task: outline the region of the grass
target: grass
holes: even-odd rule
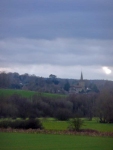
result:
[[[41,150],[113,150],[113,140],[112,138],[104,137],[97,137],[83,136],[65,135],[52,135],[46,134],[48,135],[43,134],[19,133],[0,133],[0,149],[3,150]]]
[[[12,133],[7,133],[0,132],[0,150],[10,150],[14,149],[19,150],[38,150],[36,149],[43,150],[86,150],[109,150],[113,150],[113,138],[109,137],[94,137],[82,135],[83,136],[77,135],[63,135],[45,134],[25,133],[16,133],[18,132]],[[54,130],[66,130],[68,126],[68,121],[58,121],[53,118],[40,118],[40,119],[42,122],[45,129]],[[97,129],[95,130],[106,132],[104,131],[109,131],[113,132],[113,124],[102,124],[98,123],[94,118],[92,121],[85,120],[85,126],[82,128]],[[19,119],[21,118],[16,118]]]
[[[0,89],[0,97],[1,95],[10,96],[14,94],[18,94],[22,96],[27,98],[31,98],[34,94],[39,94],[40,96],[40,94],[45,97],[57,98],[58,97],[65,97],[65,95],[57,94],[45,93],[41,93],[33,91],[20,90],[8,89]]]
[[[59,121],[53,118],[40,118],[40,119],[42,123],[44,128],[48,130],[67,130],[67,129],[69,125],[69,121]],[[113,123],[107,124],[109,123],[100,123],[96,121],[98,120],[94,119],[91,121],[87,121],[89,120],[84,119],[84,126],[83,124],[82,129],[91,129],[103,132],[113,132]],[[5,119],[0,119],[0,121],[7,120],[12,120],[13,122],[13,119],[9,118],[3,118]],[[17,120],[21,120],[21,118],[17,118]],[[26,119],[28,119],[27,117]]]
[[[113,132],[113,123],[102,123],[96,122],[98,121],[94,119],[91,121],[85,120],[84,124],[86,125],[82,127],[84,128],[87,129],[93,129],[98,131],[107,132]]]
[[[94,119],[91,121],[89,121],[84,119],[84,126],[81,128],[86,129],[93,129],[98,131],[107,132],[113,132],[113,124],[106,124],[97,122],[96,119]],[[43,125],[45,129],[52,130],[66,130],[68,128],[69,124],[69,122],[67,121],[58,121],[54,119],[41,119]]]
[[[46,118],[48,119],[41,119],[42,123],[44,128],[48,130],[66,130],[68,126],[68,122],[66,121],[58,121],[53,118],[52,120],[52,118],[50,119]]]
[[[45,129],[52,130],[66,130],[68,126],[68,123],[64,121],[43,121],[42,123]]]

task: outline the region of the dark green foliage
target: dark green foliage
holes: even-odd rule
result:
[[[12,122],[8,120],[2,120],[4,121],[0,121],[0,128],[7,128],[11,126]]]
[[[58,83],[60,82],[56,79],[55,78],[52,82],[56,85],[60,84]]]
[[[99,91],[96,85],[97,84],[91,83],[89,86],[90,89],[95,92],[98,93]]]
[[[36,94],[32,96],[29,98],[22,97],[21,95],[17,94],[10,95],[6,97],[2,93],[0,96],[0,118],[9,118],[7,117],[14,118],[18,118],[16,117],[23,118],[27,118],[46,117],[52,117],[56,118],[60,120],[67,120],[76,116],[80,118],[85,117],[91,120],[93,116],[94,117],[99,117],[100,121],[100,122],[111,123],[113,122],[113,91],[107,92],[104,91],[97,94],[82,94],[70,95],[66,97],[46,97],[42,95],[44,94]]]
[[[84,122],[82,119],[78,118],[75,118],[71,120],[70,123],[69,128],[70,130],[74,130],[79,131],[82,126]]]
[[[25,73],[26,74],[21,75],[17,73],[7,73],[1,72],[0,75],[0,88],[20,89],[25,90],[36,91],[50,93],[57,93],[64,94],[69,91],[70,85],[74,85],[72,84],[79,81],[77,79],[76,81],[73,79],[64,79],[58,78],[54,75],[52,75],[51,73],[50,78],[39,77],[34,75],[30,75]],[[90,93],[91,91],[94,92],[98,93],[100,89],[101,86],[101,90],[105,81],[101,80],[99,81],[93,80],[92,84],[88,79],[87,82],[85,80],[86,85],[87,86],[85,87],[90,89],[86,91]],[[111,82],[110,80],[110,84],[113,84],[112,80]],[[83,93],[86,92],[85,90]]]
[[[36,119],[29,119],[27,120],[17,120],[13,121],[9,120],[0,121],[0,128],[8,128],[9,127],[17,129],[30,129],[28,128],[35,129],[42,129],[43,128],[41,123],[40,120]]]
[[[69,82],[66,82],[64,86],[64,90],[67,91],[69,91],[70,87],[70,86]]]
[[[113,93],[108,92],[110,91],[104,90],[103,93],[102,91],[96,101],[96,107],[95,105],[96,109],[96,114],[99,118],[99,121],[102,123],[112,123],[113,121]]]
[[[69,110],[68,109],[60,108],[56,111],[55,118],[59,120],[60,120],[64,121],[62,120],[67,120],[72,116]]]
[[[10,83],[10,79],[9,75],[4,72],[3,72],[1,73],[0,74],[0,88],[5,88],[9,87]]]

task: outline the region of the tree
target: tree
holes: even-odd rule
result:
[[[68,120],[70,118],[71,114],[69,110],[65,108],[59,108],[56,112],[55,117],[56,119],[61,120]]]
[[[51,74],[50,73],[49,78],[55,79],[56,77],[56,75]]]
[[[101,123],[109,123],[113,122],[113,96],[109,91],[105,90],[103,91],[102,91],[96,101],[96,113],[97,117],[99,117]]]
[[[69,91],[70,87],[70,86],[69,82],[66,82],[64,86],[64,90]]]
[[[89,85],[89,88],[91,88],[91,90],[97,93],[99,92],[98,88],[97,88],[96,84],[92,83]]]
[[[10,79],[8,75],[8,74],[5,73],[5,72],[1,72],[3,73],[0,73],[0,88],[8,88],[10,84]]]

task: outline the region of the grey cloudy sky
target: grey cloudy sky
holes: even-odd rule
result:
[[[0,0],[0,11],[1,9],[0,18],[0,71],[14,72],[34,74],[38,76],[42,76],[47,77],[51,74],[57,75],[57,77],[66,78],[70,78],[79,79],[81,70],[82,70],[85,79],[104,79],[113,80],[113,0],[48,0]]]

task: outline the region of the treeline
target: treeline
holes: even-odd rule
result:
[[[41,92],[56,93],[63,94],[67,94],[69,91],[71,85],[79,83],[78,82],[78,80],[70,79],[64,79],[58,78],[54,75],[51,75],[47,78],[39,77],[34,75],[30,75],[26,73],[21,75],[17,73],[9,73],[1,72],[0,75],[0,88],[4,88],[15,89],[29,90]],[[96,92],[96,93],[101,90],[106,83],[106,81],[93,81],[85,80],[86,89],[88,88],[91,90],[89,91]],[[112,83],[113,84],[112,80],[110,83]]]
[[[34,95],[32,98],[28,99],[16,94],[12,95],[13,96],[6,97],[5,95],[1,95],[0,100],[0,117],[3,118],[9,118],[7,117],[14,118],[18,118],[16,117],[23,118],[52,117],[56,118],[60,120],[68,120],[69,118],[80,117],[85,117],[89,119],[90,121],[92,118],[93,117],[98,117],[100,122],[110,123],[113,122],[113,92],[111,89],[110,91],[104,90],[104,91],[98,94],[85,94],[79,95],[81,94],[75,95],[70,95],[66,97],[62,98],[56,98],[44,97],[41,95]]]
[[[69,92],[70,85],[69,81],[65,79],[60,79],[56,78],[56,76],[53,78],[48,77],[48,78],[39,77],[34,75],[30,75],[26,73],[22,75],[21,75],[17,73],[9,73],[1,72],[0,75],[0,88],[18,89],[27,90],[42,92],[55,93],[60,93],[65,94],[68,90]]]

